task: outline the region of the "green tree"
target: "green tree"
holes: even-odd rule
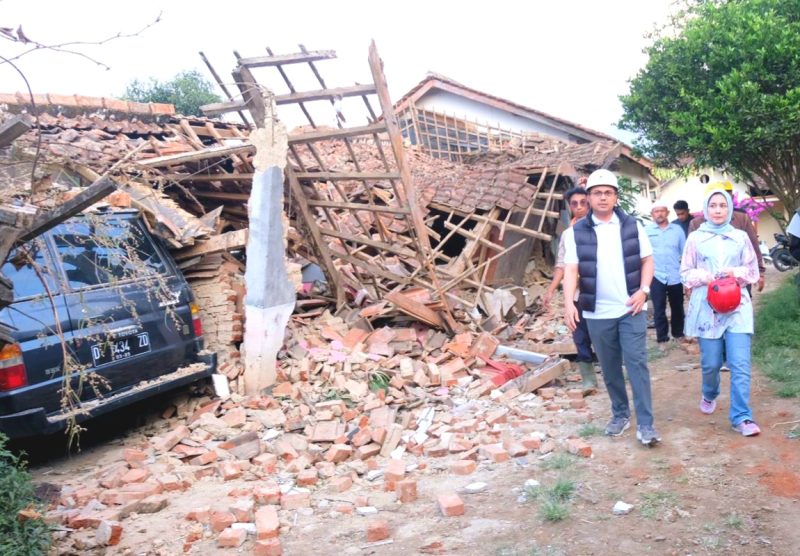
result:
[[[631,82],[629,94],[621,97],[624,112],[619,126],[640,135],[635,144],[646,154],[665,164],[680,165],[689,160],[698,166],[710,166],[726,170],[776,195],[789,210],[800,206],[800,16],[800,0],[694,0],[676,19],[673,25],[656,34],[653,44],[645,50],[650,60]]]
[[[150,78],[147,82],[136,80],[130,82],[121,98],[138,102],[156,102],[173,104],[179,114],[201,116],[200,106],[211,103],[220,102],[221,98],[213,91],[213,85],[196,70],[181,72],[171,80],[162,82],[154,78]]]

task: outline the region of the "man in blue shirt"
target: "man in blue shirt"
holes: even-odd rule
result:
[[[651,209],[652,223],[647,225],[645,229],[653,249],[653,255],[655,266],[655,274],[651,286],[651,296],[653,303],[657,342],[661,344],[668,341],[670,328],[674,339],[681,339],[684,335],[683,287],[680,277],[680,262],[686,239],[683,229],[677,224],[668,222],[669,207],[661,201],[656,201]],[[668,323],[666,312],[667,300],[670,307],[670,322]]]

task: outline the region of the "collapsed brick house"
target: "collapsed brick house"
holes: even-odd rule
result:
[[[316,126],[313,119],[290,135],[291,157],[284,202],[291,224],[287,239],[297,284],[301,283],[300,268],[312,261],[320,264],[336,301],[380,302],[386,294],[415,288],[432,292],[418,297],[438,311],[452,304],[468,309],[484,305],[483,297],[499,287],[522,284],[532,258],[540,268],[547,268],[564,210],[561,192],[595,169],[637,164],[646,170],[624,145],[585,131],[572,142],[539,133],[510,134],[469,148],[456,145],[459,161],[445,159],[428,143],[405,147],[404,161],[391,160],[391,137],[366,101],[368,126],[335,129]],[[176,115],[172,106],[63,95],[36,95],[38,117],[32,130],[18,140],[15,150],[28,156],[40,140],[46,162],[48,183],[81,187],[114,168],[117,187],[128,194],[131,203],[145,212],[147,222],[174,250],[174,255],[204,304],[210,346],[221,352],[221,369],[233,380],[240,371],[237,346],[241,340],[243,285],[241,276],[245,263],[240,253],[247,239],[247,203],[253,172],[254,147],[248,142],[251,124]],[[241,59],[238,72],[263,67],[280,70],[283,63],[312,63],[331,56],[327,50],[286,62],[286,56]],[[425,225],[422,231],[402,204],[401,168],[407,165]],[[21,94],[2,94],[0,101],[7,115],[33,111],[30,99]],[[374,87],[360,86],[324,89],[314,98],[359,97],[375,91]],[[412,102],[425,87],[419,86],[394,108],[402,115],[415,114]],[[298,300],[298,311],[316,310],[329,302],[323,296]],[[291,93],[276,97],[279,105],[292,99],[301,106],[312,97]],[[229,102],[227,107],[209,107],[209,113],[244,109],[244,103]],[[22,176],[28,170],[23,164],[15,170]],[[432,261],[436,270],[423,272]]]

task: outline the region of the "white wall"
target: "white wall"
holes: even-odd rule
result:
[[[543,133],[570,142],[576,142],[576,138],[568,133],[551,126],[472,100],[444,91],[433,89],[416,102],[417,107],[464,119],[469,121],[515,131],[525,131]]]

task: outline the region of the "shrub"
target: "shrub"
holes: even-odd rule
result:
[[[35,496],[30,474],[25,470],[25,462],[6,448],[7,438],[0,432],[0,553],[4,556],[34,556],[46,554],[50,543],[50,533],[47,525],[38,515],[38,503]],[[19,513],[23,510],[30,510],[31,518],[20,518]]]

